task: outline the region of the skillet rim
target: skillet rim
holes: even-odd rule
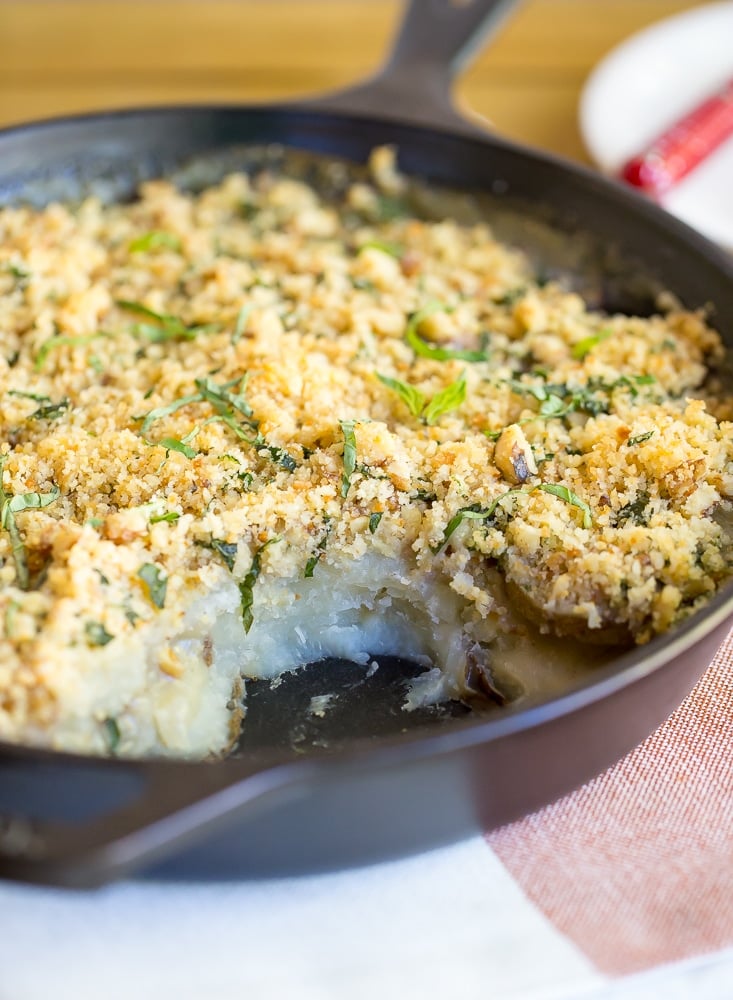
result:
[[[97,110],[16,123],[0,128],[0,142],[65,126],[100,124],[135,119],[143,123],[167,116],[193,114],[207,117],[223,113],[258,117],[297,116],[322,118],[339,132],[361,122],[398,129],[409,138],[412,132],[424,138],[434,136],[498,148],[528,160],[533,166],[559,169],[570,182],[586,184],[592,196],[619,201],[624,212],[637,216],[644,225],[680,239],[691,253],[697,251],[733,285],[733,261],[718,247],[691,227],[617,181],[599,174],[586,165],[498,136],[466,119],[433,127],[391,117],[331,107],[327,97],[320,101],[317,97],[274,103],[221,102],[148,105]],[[356,739],[336,748],[333,753],[308,753],[298,760],[317,766],[363,761],[420,747],[420,757],[502,739],[580,711],[664,668],[670,660],[693,650],[696,644],[733,615],[733,578],[726,582],[706,605],[670,631],[654,638],[651,642],[622,652],[569,691],[528,706],[507,706],[499,716],[452,719],[435,728],[377,737],[378,742]],[[19,755],[127,766],[152,762],[189,767],[241,764],[248,757],[210,760],[158,757],[114,757],[80,754],[46,747],[0,740],[0,754]],[[245,146],[249,141],[229,144]]]

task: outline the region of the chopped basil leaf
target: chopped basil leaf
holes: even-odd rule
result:
[[[3,528],[7,528],[7,520],[10,516],[24,511],[42,509],[53,503],[60,495],[59,489],[55,486],[53,492],[42,494],[35,492],[15,495],[4,500],[0,517],[0,523]]]
[[[75,347],[87,345],[97,338],[105,335],[103,331],[99,331],[92,334],[74,336],[56,335],[50,338],[43,343],[35,359],[35,367],[36,371],[42,370],[49,353],[53,350],[61,346]]]
[[[5,262],[2,266],[4,270],[21,283],[26,282],[31,275],[31,271],[24,265],[16,262]]]
[[[208,402],[216,410],[216,416],[209,418],[200,425],[220,421],[228,427],[242,440],[259,452],[266,452],[275,463],[290,472],[297,468],[297,461],[282,448],[270,444],[261,434],[257,433],[258,423],[243,393],[247,378],[245,374],[219,386],[209,378],[195,379],[196,393],[179,399],[170,404],[154,409],[144,416],[134,418],[143,421],[140,433],[145,434],[154,422],[192,403]],[[181,441],[172,438],[164,439],[163,446],[193,457],[193,449],[182,449],[201,427],[197,427]],[[239,386],[239,392],[229,391],[235,386]]]
[[[422,339],[418,334],[419,327],[423,321],[436,313],[450,311],[451,307],[436,301],[428,304],[410,316],[407,323],[404,336],[409,345],[417,355],[436,361],[455,360],[463,360],[469,362],[482,362],[488,360],[488,353],[484,350],[480,351],[446,348],[440,347]]]
[[[41,406],[27,417],[28,420],[37,419],[49,419],[47,420],[57,419],[64,412],[70,408],[70,402],[67,397],[56,403],[50,403]]]
[[[435,395],[425,408],[423,415],[427,425],[433,425],[443,415],[461,406],[466,396],[465,372],[460,377]]]
[[[85,631],[89,645],[96,646],[103,646],[109,643],[115,637],[108,632],[102,623],[91,621],[85,622]]]
[[[584,359],[589,352],[600,343],[609,338],[613,332],[611,329],[603,329],[596,334],[585,338],[576,343],[573,347],[571,352],[573,358],[580,360]]]
[[[42,404],[33,412],[26,419],[56,419],[62,412],[70,407],[70,402],[67,397],[56,403],[53,404],[49,396],[17,390],[9,390],[7,395],[15,397],[27,399]]]
[[[371,534],[375,533],[383,516],[382,512],[375,512],[370,515],[369,520],[368,527]]]
[[[202,400],[209,402],[220,414],[232,416],[231,409],[235,410],[247,419],[250,426],[255,429],[257,424],[248,419],[253,417],[253,412],[244,395],[247,378],[246,374],[220,386],[208,378],[194,380]],[[240,390],[237,394],[230,392],[231,387],[238,384]]]
[[[150,320],[152,322],[134,324],[133,333],[145,337],[155,343],[171,340],[193,340],[202,329],[202,326],[188,326],[178,317],[168,314],[159,313],[138,302],[119,299],[114,302],[119,308]]]
[[[497,305],[506,306],[513,305],[520,299],[524,297],[527,291],[527,286],[521,285],[512,289],[493,299],[492,302]]]
[[[114,753],[118,747],[121,737],[119,726],[116,720],[111,717],[106,717],[103,721],[104,732],[109,752]]]
[[[254,596],[254,586],[261,572],[261,558],[264,550],[273,543],[279,541],[279,537],[273,537],[267,541],[256,550],[253,556],[249,571],[239,585],[241,604],[240,603],[243,624],[246,633],[248,633],[254,621],[252,609]]]
[[[7,605],[5,610],[4,621],[5,634],[8,638],[12,638],[15,632],[17,614],[21,606],[17,601],[10,600]]]
[[[406,405],[412,415],[416,417],[420,417],[426,402],[425,397],[421,391],[415,387],[398,379],[382,375],[377,372],[377,377],[381,383],[394,391]]]
[[[476,503],[458,510],[448,523],[441,540],[432,550],[435,554],[441,551],[452,535],[463,522],[468,519],[488,521],[493,517],[500,502],[508,496],[520,494],[528,494],[537,489],[554,495],[579,508],[583,513],[583,527],[590,528],[592,523],[590,507],[573,492],[564,486],[555,484],[541,484],[535,487],[510,489],[499,495],[485,508]]]
[[[170,523],[175,523],[181,516],[179,512],[175,511],[171,511],[158,515],[152,515],[149,520],[150,525],[163,522]]]
[[[373,239],[364,243],[359,246],[358,251],[360,253],[368,249],[375,249],[398,259],[402,257],[405,251],[404,246],[395,242]]]
[[[303,577],[308,578],[312,577],[315,568],[322,556],[326,548],[331,532],[333,526],[330,516],[326,514],[324,515],[325,529],[324,533],[316,547],[316,551],[307,561]]]
[[[420,390],[398,379],[391,378],[377,373],[377,377],[381,383],[393,390],[405,404],[413,416],[423,419],[428,425],[432,425],[443,415],[461,405],[465,399],[466,388],[465,381],[465,373],[438,393],[429,402]]]
[[[568,504],[577,508],[582,511],[583,517],[583,527],[589,530],[592,526],[592,516],[591,509],[588,504],[584,501],[575,493],[566,486],[559,484],[549,484],[545,483],[535,487],[539,490],[555,496],[561,499]]]
[[[628,439],[627,444],[629,446],[634,446],[644,442],[650,439],[654,435],[654,431],[653,429],[646,432],[630,438]]]
[[[489,519],[495,510],[499,500],[508,494],[504,493],[497,497],[488,508],[482,508],[479,504],[475,504],[459,509],[456,513],[449,521],[446,527],[442,538],[438,545],[432,547],[433,554],[436,554],[441,551],[458,527],[466,520],[471,519],[482,520]]]
[[[400,196],[380,194],[377,198],[378,212],[379,221],[390,221],[408,214],[410,210],[408,203],[405,198]]]
[[[549,394],[545,400],[541,404],[539,410],[539,416],[549,419],[561,416],[570,412],[573,408],[572,403],[567,405],[563,401],[560,397],[554,394]]]
[[[189,459],[193,459],[198,453],[195,449],[190,447],[186,442],[185,439],[181,440],[171,437],[167,437],[155,442],[151,442],[151,444],[164,448],[167,452],[174,451],[183,455]]]
[[[307,561],[304,573],[304,578],[312,578],[315,567],[319,561],[324,552],[319,547],[315,555],[311,556]]]
[[[20,512],[45,508],[57,500],[60,494],[59,488],[54,487],[52,492],[44,494],[33,492],[16,495],[7,495],[2,486],[2,474],[3,458],[0,462],[0,500],[2,504],[0,511],[0,527],[8,532],[11,544],[11,549],[15,565],[18,585],[21,590],[28,590],[30,586],[30,577],[25,546],[17,526],[15,515]]]
[[[153,230],[131,241],[128,247],[129,252],[133,253],[140,252],[147,252],[163,248],[175,251],[180,251],[182,246],[180,238],[174,234],[161,230]]]
[[[344,440],[343,457],[343,467],[341,491],[342,498],[346,498],[348,493],[351,481],[351,477],[356,469],[356,460],[357,456],[355,432],[355,426],[356,422],[353,420],[343,420],[339,421]]]
[[[232,572],[235,564],[238,548],[237,543],[232,543],[226,542],[220,539],[212,538],[207,544],[212,550],[218,553],[230,572]]]
[[[50,403],[51,401],[50,396],[39,394],[17,390],[9,390],[7,394],[12,397],[28,399],[38,403]]]
[[[234,333],[232,339],[232,344],[237,344],[245,332],[252,309],[251,305],[242,305],[237,316]]]
[[[367,279],[349,275],[348,277],[353,287],[358,290],[374,292],[376,288],[373,282]]]
[[[263,452],[267,453],[273,461],[273,462],[289,472],[293,472],[297,467],[297,462],[290,454],[280,447],[271,445],[259,434],[253,444],[258,453]]]
[[[482,508],[478,503],[459,509],[447,525],[441,542],[432,548],[433,553],[437,553],[441,550],[458,527],[467,519],[490,520],[495,513],[500,501],[511,495],[531,492],[531,490],[519,488],[506,491],[497,496],[486,508]]]
[[[647,491],[640,491],[635,499],[619,509],[615,516],[615,526],[618,527],[630,520],[634,525],[645,525],[647,520],[645,514],[646,508],[651,497]]]
[[[138,575],[145,584],[151,601],[154,605],[160,609],[164,608],[167,588],[167,577],[162,576],[161,570],[154,563],[144,563],[138,571]]]
[[[144,436],[154,422],[162,418],[173,414],[183,407],[192,403],[201,401],[201,396],[197,393],[179,399],[169,404],[151,410],[148,414],[143,417],[136,417],[135,420],[144,420],[140,431]]]

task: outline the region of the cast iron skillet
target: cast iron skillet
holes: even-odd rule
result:
[[[305,668],[275,692],[253,696],[249,732],[238,756],[217,763],[97,760],[6,745],[0,747],[0,877],[86,887],[150,866],[158,875],[224,877],[292,872],[359,863],[430,846],[513,820],[587,781],[638,743],[670,714],[692,687],[723,638],[733,613],[733,594],[728,586],[701,612],[678,629],[593,671],[583,685],[547,703],[485,715],[446,710],[431,720],[399,711],[405,663],[384,661],[371,688],[344,663]],[[673,289],[688,308],[714,302],[716,326],[733,348],[733,270],[722,254],[698,235],[637,196],[582,169],[507,143],[459,116],[450,103],[450,81],[459,62],[507,4],[501,0],[411,0],[392,55],[376,78],[351,90],[316,101],[275,106],[167,108],[98,114],[12,128],[0,134],[0,201],[72,196],[90,182],[102,181],[118,197],[129,195],[138,179],[170,170],[194,156],[247,143],[274,142],[362,162],[375,144],[396,144],[404,170],[468,190],[492,191],[508,203],[522,203],[528,218],[551,218],[568,245],[582,228],[608,263],[610,305],[643,305],[638,279]],[[309,733],[302,710],[310,694],[322,692],[325,676],[332,691],[337,677],[345,708]]]

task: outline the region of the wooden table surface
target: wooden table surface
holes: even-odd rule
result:
[[[0,125],[67,112],[128,105],[215,100],[260,100],[336,88],[364,75],[378,64],[400,10],[398,0],[0,0]],[[457,85],[458,98],[491,119],[502,134],[582,160],[586,158],[576,122],[577,101],[584,80],[596,61],[623,38],[656,20],[696,4],[686,0],[525,0]]]

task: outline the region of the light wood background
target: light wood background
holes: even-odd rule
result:
[[[0,125],[67,112],[128,105],[215,100],[258,100],[332,89],[363,76],[378,64],[399,13],[399,0],[0,0]],[[577,101],[584,80],[595,63],[623,38],[656,20],[697,4],[684,0],[525,0],[457,85],[458,98],[492,120],[498,130],[508,136],[579,159],[586,159],[576,122]]]

